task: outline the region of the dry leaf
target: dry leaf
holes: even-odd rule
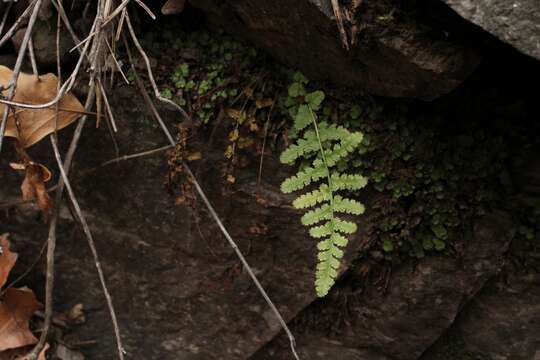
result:
[[[49,170],[43,165],[33,163],[26,166],[26,175],[21,186],[23,200],[27,201],[35,198],[38,206],[45,216],[47,216],[52,205],[52,201],[47,192],[45,184],[46,181],[50,180],[51,174]]]
[[[32,346],[28,347],[7,350],[0,352],[0,360],[18,360],[25,359],[24,356],[28,354],[32,350]],[[46,353],[50,347],[47,342],[44,347],[38,356],[37,360],[46,360]]]
[[[198,152],[193,152],[188,155],[186,159],[188,161],[194,161],[199,160],[203,157],[202,156],[201,152],[196,151]]]
[[[256,100],[256,107],[259,109],[268,107],[272,106],[274,102],[273,101],[271,98],[263,98],[265,99]]]
[[[13,288],[6,289],[5,295],[0,305],[0,351],[17,348],[37,343],[37,339],[32,333],[29,328],[29,321],[34,312],[40,308],[40,304],[37,301],[33,292],[26,288],[17,289]]]
[[[0,235],[0,249],[1,247],[0,256],[0,290],[4,286],[11,270],[15,264],[17,260],[18,254],[10,251],[10,245],[8,239],[8,234]]]
[[[246,117],[246,115],[244,111],[230,108],[232,109],[227,109],[226,114],[232,119],[236,121],[240,124],[241,124],[245,121]]]
[[[68,321],[73,324],[81,324],[85,322],[86,318],[84,312],[84,305],[81,303],[74,305],[70,310],[67,316],[68,317]]]
[[[55,106],[43,109],[27,109],[17,108],[14,113],[9,114],[5,135],[11,137],[17,138],[22,146],[26,148],[36,143],[46,136],[55,131],[55,124],[58,130],[63,128],[74,122],[85,109],[75,96],[67,93],[59,102],[58,120],[56,122],[56,111]],[[17,82],[17,86],[14,101],[29,104],[40,104],[49,102],[56,97],[58,81],[57,77],[53,74],[48,74],[40,76],[38,81],[34,75],[21,73]],[[4,66],[0,66],[0,86],[7,87],[12,75],[12,70]],[[0,104],[0,114],[4,113],[6,105]],[[17,117],[20,127],[18,131],[15,121]],[[3,90],[2,95],[6,96],[9,90]]]
[[[237,141],[239,137],[239,133],[238,129],[235,129],[231,131],[228,136],[230,141],[233,142]]]
[[[181,13],[184,10],[185,6],[186,0],[168,0],[163,6],[161,9],[162,14],[167,15],[173,15]]]

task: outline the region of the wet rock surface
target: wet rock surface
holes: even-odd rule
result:
[[[360,8],[349,14],[360,30],[351,37],[357,43],[348,51],[344,50],[340,40],[330,1],[310,0],[292,1],[282,0],[271,2],[257,0],[223,1],[204,0],[193,2],[194,6],[205,11],[211,23],[222,27],[227,31],[248,40],[257,46],[263,48],[277,58],[294,67],[298,67],[312,79],[330,80],[342,86],[354,86],[376,95],[395,97],[408,97],[426,99],[433,99],[449,92],[461,83],[476,67],[480,59],[478,51],[453,39],[452,30],[435,28],[427,21],[411,19],[409,15],[397,15],[401,11],[391,2],[363,2]]]
[[[347,289],[334,290],[335,300],[325,305],[322,311],[329,318],[337,321],[346,297],[347,318],[343,325],[339,327],[338,334],[332,340],[341,342],[345,347],[365,351],[370,351],[372,355],[364,358],[374,360],[385,357],[398,360],[413,360],[419,358],[426,349],[434,343],[454,321],[464,305],[479,291],[490,278],[498,273],[502,267],[504,255],[511,239],[510,233],[511,223],[507,214],[499,212],[478,220],[470,234],[459,241],[464,250],[463,258],[432,257],[421,260],[418,264],[408,264],[395,269],[386,293],[372,287],[361,293],[347,292]],[[287,359],[287,354],[282,352],[282,338],[259,352],[253,359]],[[300,336],[315,344],[327,336],[327,331],[318,332],[315,328]],[[298,317],[306,319],[315,318],[314,308],[309,308]]]
[[[460,317],[458,324],[467,348],[473,351],[480,351],[497,360],[532,360],[540,359],[540,307],[540,275],[536,273],[524,273],[514,272],[492,282],[482,290],[480,294],[474,298]]]
[[[442,0],[464,18],[481,27],[503,41],[510,44],[522,52],[535,58],[540,60],[540,3],[536,0],[516,0],[512,1],[498,0]]]
[[[200,203],[193,209],[175,205],[175,199],[165,185],[168,169],[165,154],[101,168],[82,177],[76,176],[115,156],[107,131],[88,124],[73,173],[75,187],[92,229],[117,312],[127,352],[134,359],[244,359],[274,337],[280,330],[280,325],[256,289],[228,244]],[[232,236],[253,266],[263,285],[288,321],[315,299],[313,284],[316,249],[289,203],[290,199],[280,193],[278,185],[286,175],[276,156],[265,159],[264,178],[258,190],[256,186],[258,167],[248,169],[237,181],[234,196],[224,194],[224,180],[218,164],[224,159],[222,145],[218,142],[203,154],[206,163],[193,163],[193,168]],[[83,303],[88,312],[88,323],[74,330],[65,341],[75,343],[90,339],[98,343],[85,352],[90,359],[113,359],[115,346],[110,320],[93,262],[84,237],[70,218],[69,211],[65,208],[58,240],[56,302],[59,311],[64,311],[77,303]],[[121,88],[114,91],[120,131],[117,138],[122,153],[133,153],[154,148],[165,143],[165,137],[154,123],[134,88]],[[46,236],[45,226],[26,217],[15,211],[1,218],[3,231],[10,231],[13,244],[29,253],[37,250]],[[16,190],[19,179],[12,173],[2,174],[2,183]],[[361,246],[361,235],[351,241],[349,257]],[[265,207],[256,201],[256,190],[265,201]],[[16,199],[19,194],[3,194],[2,199]],[[170,122],[175,123],[179,116],[171,113]],[[193,142],[204,145],[204,138]],[[43,153],[49,151],[44,141]],[[226,132],[217,138],[227,139]]]

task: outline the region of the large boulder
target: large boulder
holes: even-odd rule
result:
[[[280,324],[255,287],[231,248],[199,201],[191,207],[175,205],[177,189],[164,187],[168,175],[167,156],[163,153],[129,162],[125,161],[84,174],[88,170],[115,156],[109,137],[104,127],[97,129],[90,123],[82,138],[73,175],[74,186],[93,232],[118,316],[126,349],[130,357],[140,359],[178,360],[245,359],[281,331]],[[276,154],[265,157],[262,182],[257,186],[259,155],[253,153],[253,165],[237,172],[234,193],[224,196],[228,182],[221,172],[228,162],[224,155],[229,128],[225,125],[215,130],[216,140],[210,146],[203,134],[190,138],[190,145],[203,152],[203,160],[192,163],[192,167],[232,236],[237,242],[272,299],[288,321],[315,299],[314,280],[316,245],[300,222],[300,215],[290,204],[292,198],[281,193],[279,185],[290,169],[281,165]],[[115,346],[110,319],[96,274],[91,253],[66,207],[58,233],[55,299],[57,312],[68,311],[75,303],[83,303],[88,311],[88,324],[72,331],[65,340],[69,344],[95,338],[99,345],[85,350],[89,359],[114,359]],[[163,145],[167,141],[133,87],[116,88],[114,102],[119,128],[116,137],[122,153],[131,154]],[[31,212],[25,215],[20,206],[8,215],[0,212],[1,231],[11,233],[11,240],[21,254],[21,259],[33,260],[47,231]],[[13,171],[0,172],[0,203],[16,201],[21,180]],[[348,263],[365,240],[360,233],[350,241],[346,255]],[[33,154],[50,154],[49,145],[46,140],[31,149]],[[0,159],[4,170],[15,156],[8,154]],[[171,125],[178,120],[178,113],[171,113]],[[19,269],[27,268],[24,262]]]
[[[344,25],[359,29],[353,35],[349,34],[349,42],[355,42],[347,52],[342,44],[330,1],[316,0],[278,0],[274,1],[256,0],[198,0],[190,2],[207,13],[209,22],[245,39],[266,50],[279,59],[294,67],[298,67],[313,79],[328,79],[340,85],[359,88],[373,94],[392,97],[408,97],[426,99],[433,99],[449,92],[461,83],[476,67],[480,58],[478,52],[454,38],[452,27],[436,28],[432,25],[438,21],[429,21],[410,12],[397,8],[396,4],[365,0],[359,8],[349,9],[344,6],[343,11],[351,20]],[[459,18],[448,9],[446,16]]]
[[[540,360],[540,300],[540,275],[536,273],[521,273],[513,272],[505,277],[493,282],[483,290],[481,294],[474,299],[460,318],[458,325],[462,333],[466,346],[469,350],[481,352],[490,355],[493,360]]]
[[[495,212],[477,221],[472,232],[456,244],[464,249],[462,258],[440,257],[428,257],[416,264],[407,264],[395,269],[386,293],[380,291],[374,286],[370,286],[362,293],[347,293],[346,289],[334,289],[330,296],[334,298],[332,302],[324,305],[321,314],[321,308],[313,307],[306,309],[295,321],[300,324],[311,323],[308,319],[327,318],[337,323],[341,313],[346,309],[346,318],[336,331],[337,335],[329,336],[325,327],[318,330],[311,327],[306,334],[298,335],[305,343],[300,342],[301,348],[311,349],[326,341],[339,342],[344,348],[353,349],[363,353],[363,360],[376,360],[388,358],[394,360],[416,360],[450,327],[465,304],[479,292],[489,279],[499,273],[504,262],[504,256],[511,239],[510,233],[511,223],[509,215],[504,212]],[[283,351],[283,339],[278,339],[262,350],[252,359],[263,359],[284,360],[289,358]],[[332,360],[342,358],[335,356],[326,358]],[[277,350],[275,344],[280,344]]]
[[[540,59],[540,2],[537,0],[515,0],[511,1],[503,0],[442,0],[459,14],[466,19],[481,27],[505,42],[510,44],[520,51],[537,59]]]

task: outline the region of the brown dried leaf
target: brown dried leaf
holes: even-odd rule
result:
[[[18,348],[36,343],[37,339],[32,333],[29,328],[29,321],[34,312],[40,308],[40,304],[37,301],[33,292],[26,288],[17,289],[13,288],[6,289],[5,295],[0,305],[0,351]]]
[[[0,290],[4,286],[11,270],[15,264],[17,260],[18,254],[10,251],[10,244],[8,240],[8,234],[0,235],[0,249],[1,247],[0,256]]]
[[[17,138],[22,146],[25,148],[29,147],[36,143],[46,136],[55,131],[55,124],[58,130],[67,126],[76,120],[85,109],[75,96],[67,93],[59,102],[58,122],[56,119],[56,111],[55,106],[43,109],[25,109],[17,108],[14,113],[9,114],[5,135],[11,137]],[[17,82],[17,86],[14,101],[29,104],[39,104],[46,103],[56,98],[58,81],[57,77],[53,74],[40,75],[39,80],[33,75],[21,73]],[[0,66],[0,85],[6,87],[12,75],[12,70],[4,66]],[[0,104],[0,115],[5,111],[5,105]],[[16,125],[15,118],[19,119],[20,133]],[[9,90],[3,90],[2,95],[6,96]]]
[[[161,9],[162,14],[167,15],[172,15],[182,13],[185,7],[186,0],[168,0],[163,6]]]
[[[51,174],[49,170],[43,165],[33,163],[26,166],[26,175],[21,186],[22,197],[24,201],[35,199],[39,208],[47,218],[49,211],[52,206],[52,201],[47,192],[45,184],[46,181],[50,180]]]
[[[263,108],[270,107],[272,106],[274,102],[273,101],[271,98],[263,98],[265,99],[260,99],[256,100],[256,107],[259,109]]]
[[[26,360],[25,356],[31,351],[33,347],[31,345],[30,347],[26,347],[8,350],[0,352],[0,360]],[[47,342],[44,347],[38,356],[37,360],[46,360],[46,353],[50,347]]]

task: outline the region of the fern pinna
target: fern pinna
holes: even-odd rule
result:
[[[293,205],[296,209],[304,209],[308,211],[300,218],[303,225],[310,227],[309,233],[313,237],[320,240],[318,244],[318,262],[316,272],[315,286],[318,297],[324,297],[335,283],[344,249],[348,242],[347,236],[357,231],[357,224],[343,219],[337,214],[361,215],[364,211],[364,206],[358,201],[344,197],[338,193],[362,189],[367,183],[367,179],[359,174],[348,174],[343,172],[347,167],[348,156],[361,144],[363,136],[360,132],[351,132],[343,127],[323,121],[318,122],[316,113],[324,99],[324,93],[320,91],[306,93],[304,85],[308,80],[297,74],[295,78],[296,82],[289,87],[289,96],[285,105],[289,106],[289,112],[294,119],[293,134],[298,137],[295,144],[290,145],[282,154],[280,159],[282,163],[292,165],[299,160],[303,162],[297,174],[285,180],[281,185],[281,190],[285,193],[305,190],[309,187],[314,187],[312,191],[303,193],[294,200]]]

